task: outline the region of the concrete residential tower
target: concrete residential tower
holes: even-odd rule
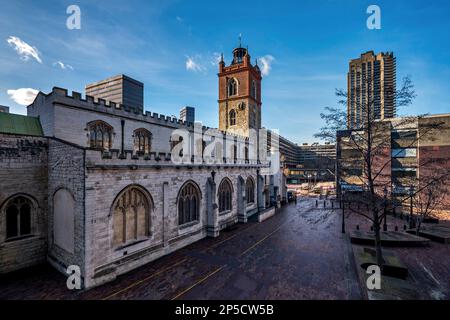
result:
[[[347,125],[349,129],[353,129],[361,127],[367,110],[371,110],[375,119],[386,119],[395,117],[396,113],[395,95],[396,89],[396,59],[393,53],[379,53],[376,56],[372,50],[361,55],[361,57],[350,61],[349,66],[348,78]]]

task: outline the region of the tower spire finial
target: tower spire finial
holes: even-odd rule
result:
[[[239,36],[239,48],[242,48],[242,33],[240,33]]]

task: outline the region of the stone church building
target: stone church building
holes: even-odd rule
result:
[[[267,158],[266,149],[259,147],[263,137],[258,133],[258,144],[250,138],[249,129],[261,128],[261,74],[257,65],[252,67],[247,49],[236,48],[231,66],[226,67],[222,59],[219,65],[219,129],[212,129],[119,103],[54,87],[48,94],[40,92],[33,103],[27,109],[27,116],[2,113],[0,132],[0,274],[47,262],[65,274],[70,265],[80,266],[83,287],[88,288],[113,280],[117,276],[208,236],[215,237],[224,229],[238,222],[246,222],[251,215],[266,216],[274,213],[273,200],[276,196],[273,176],[269,169],[272,158]]]

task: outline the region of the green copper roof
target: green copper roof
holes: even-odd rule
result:
[[[4,133],[21,134],[29,135],[42,136],[43,132],[40,122],[38,118],[20,115],[8,113],[0,112],[0,133]]]

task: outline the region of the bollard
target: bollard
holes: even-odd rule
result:
[[[406,225],[404,225],[403,228],[405,231],[407,229]]]
[[[360,229],[359,226],[360,225],[356,225],[356,230],[359,230]]]
[[[334,202],[332,200],[331,205],[331,207],[334,208]]]
[[[372,232],[374,230],[373,226],[371,226],[370,229]]]
[[[318,207],[318,200],[316,200],[316,207]]]
[[[326,201],[323,202],[323,206],[325,209],[326,205]]]
[[[395,231],[398,231],[398,226],[395,226]]]

